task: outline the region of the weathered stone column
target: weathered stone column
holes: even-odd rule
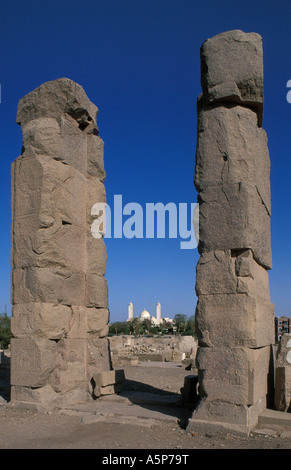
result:
[[[198,192],[200,233],[199,248],[200,257],[196,272],[196,291],[198,298],[195,318],[199,341],[197,357],[200,403],[190,422],[190,427],[215,430],[231,429],[248,434],[250,430],[257,422],[258,416],[266,407],[270,354],[270,346],[274,341],[274,308],[270,301],[268,277],[268,271],[271,267],[270,216],[271,211],[270,192],[270,165],[266,132],[262,129],[263,99],[263,64],[262,39],[258,34],[239,31],[228,31],[205,41],[201,48],[201,80],[203,93],[198,97],[198,126],[195,177],[195,186]]]
[[[14,338],[11,344],[11,398],[14,403],[34,404],[38,408],[52,404],[85,402],[94,392],[93,375],[111,370],[110,352],[107,336],[109,318],[107,284],[104,276],[107,258],[104,240],[94,238],[91,234],[91,208],[97,202],[106,202],[104,182],[103,142],[99,135],[96,119],[98,110],[89,100],[81,86],[66,78],[62,78],[43,84],[20,100],[17,113],[17,123],[21,125],[23,137],[22,154],[12,164],[12,328]]]
[[[275,377],[275,408],[280,411],[291,412],[291,334],[285,333],[282,337],[278,347],[276,362]]]

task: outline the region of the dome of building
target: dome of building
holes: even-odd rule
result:
[[[140,316],[140,318],[144,320],[144,319],[148,319],[150,320],[151,318],[150,313],[148,311],[144,310],[143,310]]]

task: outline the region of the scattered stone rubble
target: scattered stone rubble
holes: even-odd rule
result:
[[[125,379],[124,371],[125,370],[121,369],[114,370],[105,372],[101,372],[93,375],[92,379],[95,399],[101,396],[114,394],[122,391],[122,384]]]
[[[190,427],[211,430],[229,429],[248,434],[257,423],[259,414],[266,409],[271,346],[274,342],[274,305],[270,302],[268,272],[272,265],[270,234],[270,164],[266,132],[262,129],[263,97],[263,63],[262,40],[258,34],[239,31],[228,31],[205,41],[201,48],[201,81],[203,93],[198,98],[198,126],[195,177],[195,186],[198,192],[199,212],[199,247],[200,259],[197,265],[196,288],[198,299],[195,317],[199,344],[197,355],[200,403],[191,420]]]
[[[171,361],[180,362],[186,365],[191,364],[195,365],[195,361],[197,346],[197,341],[191,336],[160,336],[144,337],[146,336],[135,337],[127,335],[109,337],[112,362],[114,367],[129,365],[135,365],[140,362],[151,361]]]
[[[11,399],[16,404],[34,405],[38,408],[54,403],[83,403],[93,394],[92,377],[101,372],[111,370],[109,343],[107,338],[109,317],[107,284],[104,276],[107,258],[104,240],[93,237],[90,230],[93,222],[91,207],[98,202],[106,202],[103,151],[104,144],[99,134],[96,120],[98,109],[88,98],[81,86],[66,78],[62,78],[43,84],[20,100],[17,113],[17,123],[21,125],[23,140],[22,154],[12,164],[12,330],[14,337],[11,343]]]

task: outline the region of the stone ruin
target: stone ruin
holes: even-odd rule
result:
[[[193,429],[222,430],[229,429],[247,433],[257,424],[259,414],[266,409],[272,351],[274,340],[274,305],[270,302],[268,272],[272,267],[270,232],[271,199],[270,194],[270,163],[266,133],[262,127],[263,107],[263,63],[262,38],[257,34],[235,30],[223,33],[205,41],[201,48],[201,78],[202,92],[197,101],[198,122],[195,176],[194,183],[198,193],[200,230],[199,251],[200,256],[196,272],[196,291],[198,298],[195,317],[199,343],[196,360],[198,372],[200,403],[189,424]]]
[[[84,403],[90,397],[94,397],[95,387],[100,393],[100,373],[107,373],[112,370],[109,346],[107,337],[109,316],[107,284],[104,276],[107,258],[104,240],[93,237],[90,231],[92,222],[91,209],[96,202],[106,202],[103,150],[104,144],[99,135],[96,119],[98,110],[89,100],[81,86],[66,78],[44,83],[20,100],[17,112],[17,123],[21,125],[23,140],[22,153],[12,164],[12,332],[14,336],[11,343],[11,401],[18,404],[35,405],[38,409],[52,404],[71,403]],[[111,372],[111,386],[114,381],[114,372]]]
[[[285,333],[282,338],[278,346],[277,357],[276,361],[275,374],[275,385],[276,383],[274,400],[275,408],[280,411],[287,412],[291,413],[291,334],[287,334]]]
[[[89,100],[81,86],[66,78],[45,83],[20,100],[16,120],[21,125],[23,140],[22,152],[12,166],[12,282],[11,400],[13,404],[36,407],[39,411],[55,405],[83,403],[94,398],[119,391],[124,375],[123,370],[113,370],[108,333],[108,294],[105,276],[106,250],[103,238],[93,238],[90,230],[92,222],[91,208],[97,202],[106,202],[104,182],[103,142],[99,135],[96,119],[98,110]],[[270,233],[270,163],[266,134],[262,127],[263,111],[263,63],[262,40],[258,34],[230,31],[207,40],[201,47],[201,76],[202,92],[197,101],[198,122],[195,181],[199,205],[199,259],[196,272],[196,291],[198,298],[195,318],[198,340],[196,363],[198,370],[198,396],[196,392],[196,378],[192,375],[182,389],[184,397],[192,394],[199,402],[188,425],[189,430],[234,430],[248,434],[257,423],[259,415],[265,410],[273,389],[274,306],[270,301],[268,275],[272,265]],[[276,367],[275,405],[278,410],[290,411],[291,395],[290,336],[281,341]],[[127,343],[115,356],[116,362],[140,354],[144,357],[149,353],[161,357],[158,346]],[[170,347],[171,360],[175,360]]]
[[[109,337],[111,355],[113,368],[117,368],[121,366],[134,365],[144,362],[177,362],[184,366],[189,366],[190,369],[195,367],[195,360],[197,348],[197,340],[192,336],[182,336],[172,335],[155,336],[145,337],[147,336],[134,337],[131,335],[119,335]]]

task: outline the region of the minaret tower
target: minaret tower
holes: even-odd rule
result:
[[[158,302],[156,307],[156,311],[157,325],[159,326],[161,323],[161,306],[160,302]]]
[[[133,304],[131,301],[128,306],[128,320],[126,321],[132,321],[133,319]]]

